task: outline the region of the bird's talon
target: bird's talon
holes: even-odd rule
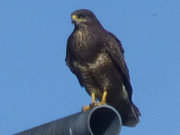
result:
[[[83,112],[88,111],[90,109],[90,105],[88,106],[83,106],[82,109]]]

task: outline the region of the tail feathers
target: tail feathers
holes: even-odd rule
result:
[[[123,125],[126,126],[130,127],[134,127],[138,124],[140,120],[139,121],[139,116],[141,116],[141,114],[138,108],[132,103],[128,105],[127,105],[122,108],[118,108],[120,109],[118,110],[121,116]]]

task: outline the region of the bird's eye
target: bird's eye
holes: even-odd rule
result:
[[[78,17],[78,19],[81,19],[86,18],[86,14],[80,14]]]

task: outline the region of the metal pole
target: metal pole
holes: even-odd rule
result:
[[[118,112],[112,107],[108,105],[101,105],[103,106],[98,106],[88,111],[84,112],[80,112],[51,122],[33,128],[16,134],[14,135],[119,135],[120,131],[121,131],[122,123],[121,118]]]

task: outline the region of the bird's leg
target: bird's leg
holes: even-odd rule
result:
[[[101,102],[97,103],[96,100],[95,94],[93,91],[91,94],[92,101],[91,104],[87,105],[88,106],[83,106],[82,109],[84,112],[87,111],[92,108],[96,106],[107,104],[106,101],[107,95],[107,91],[106,89],[103,93],[102,99]]]
[[[93,91],[91,94],[92,100],[92,104],[95,104],[96,100],[95,93]]]
[[[107,95],[107,91],[104,91],[103,94],[101,102],[95,104],[98,106],[98,105],[102,105],[107,104],[106,101]]]
[[[90,105],[84,106],[83,105],[82,109],[84,112],[90,109],[96,104],[96,100],[95,93],[93,91],[91,94],[92,101]]]
[[[107,92],[108,91],[104,91],[102,99],[100,103],[102,104],[106,104]]]

